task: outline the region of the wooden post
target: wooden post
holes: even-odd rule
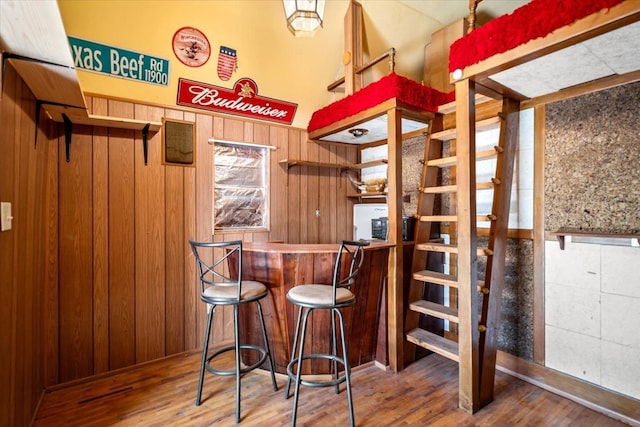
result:
[[[395,246],[390,250],[389,261],[387,290],[388,300],[388,353],[390,370],[396,372],[404,369],[404,330],[403,297],[403,268],[402,195],[402,114],[395,108],[387,111],[388,149],[388,242]]]
[[[495,177],[499,179],[501,183],[493,189],[493,214],[497,219],[492,222],[488,248],[492,250],[491,261],[487,260],[485,275],[485,285],[491,292],[482,296],[484,300],[482,318],[486,327],[485,333],[480,335],[479,348],[479,358],[481,362],[480,373],[480,406],[483,407],[493,400],[497,344],[502,297],[504,284],[508,226],[511,195],[511,185],[513,178],[514,162],[517,148],[519,125],[519,102],[509,98],[505,98],[503,102],[499,146],[503,149],[497,160]]]
[[[479,362],[478,353],[479,339],[478,322],[477,261],[476,191],[475,154],[475,83],[468,79],[456,82],[455,87],[456,94],[457,160],[458,269],[458,304],[459,326],[459,407],[472,414],[479,409]]]
[[[344,67],[345,83],[345,94],[350,95],[363,87],[363,78],[362,74],[356,72],[363,63],[363,21],[362,6],[357,2],[352,0],[345,16],[344,25],[344,45],[345,51],[342,58]]]
[[[544,267],[544,247],[545,243],[544,208],[544,174],[545,152],[545,127],[546,115],[545,104],[534,107],[534,246],[533,250],[534,262],[534,270],[533,331],[534,340],[533,347],[533,362],[545,366],[545,315],[544,302],[545,298]]]
[[[472,32],[475,28],[476,22],[476,11],[477,5],[483,0],[469,0],[469,15],[468,19],[469,25],[467,30],[467,34],[468,33]]]

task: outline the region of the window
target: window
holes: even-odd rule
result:
[[[213,215],[214,229],[224,231],[249,230],[268,230],[269,226],[268,179],[269,152],[270,147],[228,142],[214,141],[214,204]]]
[[[533,142],[534,134],[533,123],[534,117],[533,108],[520,111],[518,146],[515,159],[511,196],[508,228],[513,229],[522,229],[533,230]],[[497,128],[492,130],[478,131],[476,135],[476,150],[480,151],[490,149],[497,143],[501,131]],[[476,164],[476,177],[478,182],[489,181],[495,174],[497,158],[478,160]],[[476,194],[477,212],[483,213],[490,212],[493,202],[493,191],[483,191]],[[490,222],[483,221],[478,223],[478,227],[490,227]]]

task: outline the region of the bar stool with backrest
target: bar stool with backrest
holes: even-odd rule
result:
[[[292,420],[292,426],[296,425],[296,419],[300,384],[312,387],[323,387],[334,386],[339,394],[339,385],[344,382],[346,388],[351,426],[354,426],[354,415],[351,390],[350,369],[347,349],[343,315],[341,309],[355,304],[355,296],[351,289],[363,263],[365,246],[370,244],[366,241],[346,241],[341,241],[334,266],[332,284],[328,285],[318,284],[307,284],[294,286],[287,294],[287,300],[299,307],[290,362],[287,367],[288,378],[286,388],[285,398],[289,399],[291,380],[295,381]],[[330,354],[304,354],[305,337],[307,328],[307,323],[310,313],[318,309],[331,311],[331,333]],[[323,359],[329,360],[332,366],[331,379],[302,379],[302,360]],[[342,356],[338,355],[335,320],[337,316],[340,331]],[[339,373],[338,365],[343,365],[343,374]]]
[[[237,424],[240,420],[241,378],[243,374],[259,367],[268,359],[268,366],[270,370],[274,392],[278,389],[275,378],[273,361],[269,347],[261,304],[260,300],[268,295],[268,291],[265,285],[259,282],[242,280],[242,241],[218,242],[198,242],[189,240],[195,258],[198,275],[201,300],[207,304],[208,318],[205,333],[196,402],[196,406],[200,406],[204,377],[204,369],[215,375],[236,376],[236,401],[235,420]],[[234,330],[234,344],[217,350],[208,355],[208,348],[213,316],[216,306],[233,306]],[[239,338],[239,305],[255,302],[264,342],[264,347],[248,344],[241,344]],[[211,363],[215,357],[229,351],[235,351],[235,370],[225,370],[214,368]],[[249,366],[241,366],[241,350],[256,351],[260,356],[259,360]],[[208,248],[211,253],[210,258],[206,258]],[[213,259],[211,263],[204,260]]]

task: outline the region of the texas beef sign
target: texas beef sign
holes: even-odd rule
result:
[[[180,78],[178,85],[177,105],[192,107],[223,113],[243,116],[255,119],[271,121],[283,124],[291,124],[297,108],[297,104],[277,100],[270,98],[258,96],[257,84],[251,78],[240,78],[234,85],[232,90],[225,88],[208,84]]]

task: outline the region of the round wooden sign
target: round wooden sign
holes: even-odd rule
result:
[[[210,57],[211,51],[210,45],[208,39],[202,32],[195,28],[191,27],[182,27],[174,34],[172,44],[174,53],[179,60],[184,64],[191,67],[199,67],[205,64]]]

